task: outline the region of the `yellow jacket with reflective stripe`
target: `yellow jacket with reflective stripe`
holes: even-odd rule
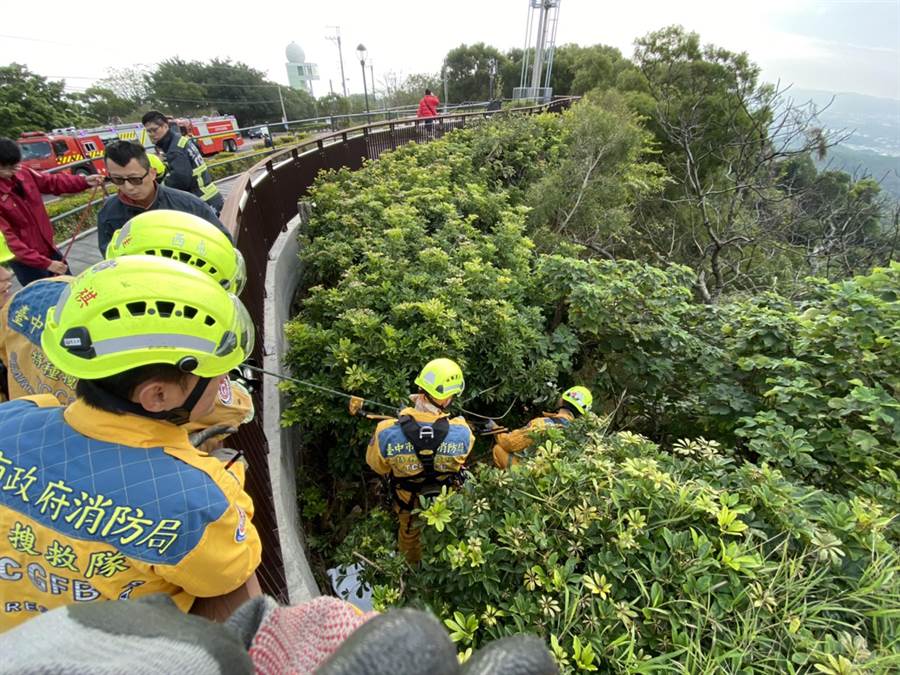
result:
[[[392,419],[380,421],[368,445],[366,459],[369,466],[377,473],[383,476],[392,475],[396,477],[414,477],[423,472],[423,467],[412,445],[403,433],[398,420]],[[463,417],[459,416],[449,420],[450,429],[447,436],[435,452],[433,467],[436,471],[444,473],[455,473],[462,469],[474,444],[474,436]],[[400,416],[409,415],[418,422],[434,422],[448,415],[419,411],[412,407],[407,407],[400,411]],[[409,501],[411,493],[405,490],[396,490],[402,501]]]
[[[169,594],[180,609],[187,612],[196,597],[212,597],[230,592],[245,582],[260,563],[261,541],[252,523],[253,502],[243,489],[242,473],[226,470],[223,463],[192,448],[184,429],[168,423],[128,414],[120,415],[94,409],[79,400],[64,410],[47,395],[24,398],[0,405],[0,632],[39,613],[66,604],[136,597],[158,592]]]
[[[521,453],[533,445],[533,434],[544,430],[551,425],[568,425],[574,418],[573,414],[565,408],[556,413],[544,413],[541,417],[533,419],[525,426],[507,433],[500,433],[495,436],[495,445],[508,453]]]
[[[376,428],[367,449],[367,462],[373,470],[381,475],[393,474],[398,477],[410,477],[421,473],[423,469],[411,442],[406,439],[397,419],[382,420]],[[474,436],[463,417],[459,416],[449,420],[450,429],[447,436],[435,452],[434,467],[437,472],[455,472],[462,468],[474,443]],[[400,416],[409,415],[418,422],[434,422],[448,415],[420,412],[410,406],[400,411]]]

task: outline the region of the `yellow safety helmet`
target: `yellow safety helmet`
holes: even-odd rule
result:
[[[147,156],[150,164],[150,168],[156,170],[156,177],[157,181],[161,181],[166,172],[166,163],[156,154],[149,152],[148,151]]]
[[[583,415],[590,411],[593,402],[593,398],[590,390],[583,386],[573,386],[564,392],[562,396],[562,400],[572,405],[579,413]]]
[[[0,264],[6,263],[15,258],[15,256],[10,249],[5,239],[4,235],[0,231]]]
[[[222,231],[198,216],[173,210],[150,210],[136,215],[117,231],[107,248],[106,259],[113,259],[123,256],[136,254],[162,256],[190,265],[206,273],[228,291],[240,295],[246,281],[246,270],[244,258]]]
[[[98,263],[73,279],[47,315],[41,339],[42,349],[52,363],[65,373],[86,380],[101,379],[149,364],[169,364],[204,378],[217,377],[230,371],[249,357],[254,345],[254,327],[247,311],[239,300],[206,275],[186,265],[155,256],[133,255]]]
[[[433,398],[442,399],[462,393],[465,387],[464,377],[460,366],[452,360],[447,358],[438,358],[427,363],[415,380],[416,384]]]

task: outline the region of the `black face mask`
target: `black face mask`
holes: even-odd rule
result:
[[[98,393],[103,402],[105,408],[134,414],[153,419],[166,421],[179,426],[188,423],[192,411],[203,394],[211,379],[200,377],[189,395],[182,405],[175,409],[158,412],[151,412],[146,410],[141,405],[98,388]]]

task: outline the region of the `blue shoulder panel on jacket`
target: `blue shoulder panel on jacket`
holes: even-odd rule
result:
[[[380,454],[386,459],[399,454],[414,454],[413,446],[405,435],[399,423],[396,423],[382,430],[377,437]],[[470,447],[470,434],[468,425],[450,422],[448,434],[437,450],[438,454],[455,456],[468,454]]]
[[[55,306],[59,298],[68,285],[67,281],[47,279],[35,282],[23,288],[13,296],[8,309],[8,324],[11,330],[23,335],[35,345],[40,346],[44,324],[49,308]]]
[[[28,400],[0,404],[0,505],[22,514],[43,525],[73,538],[110,544],[127,556],[150,563],[174,565],[195,548],[208,525],[218,520],[229,506],[227,498],[212,478],[205,473],[165,453],[163,448],[136,448],[92,439],[77,432],[64,421],[62,407],[40,408]]]

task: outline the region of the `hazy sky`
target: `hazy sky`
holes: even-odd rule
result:
[[[367,45],[377,81],[389,70],[401,75],[438,71],[445,52],[462,43],[486,42],[503,50],[523,46],[528,0],[453,0],[433,3],[426,0],[338,0],[293,2],[217,0],[169,3],[121,2],[110,5],[43,0],[39,3],[5,3],[0,31],[0,63],[19,62],[45,76],[65,77],[70,90],[83,89],[112,67],[154,63],[172,56],[202,60],[217,56],[242,61],[267,73],[271,80],[286,83],[284,47],[294,39],[306,51],[307,61],[319,64],[321,80],[313,85],[317,96],[328,93],[330,79],[338,91],[340,78],[337,47],[325,38],[330,26],[340,25],[349,91],[362,91],[360,68],[354,52],[358,42]],[[802,87],[900,98],[900,0],[639,0],[611,2],[600,0],[562,0],[557,43],[611,44],[631,57],[635,38],[674,22],[700,33],[702,39],[736,51],[746,51],[763,69],[764,79]]]

